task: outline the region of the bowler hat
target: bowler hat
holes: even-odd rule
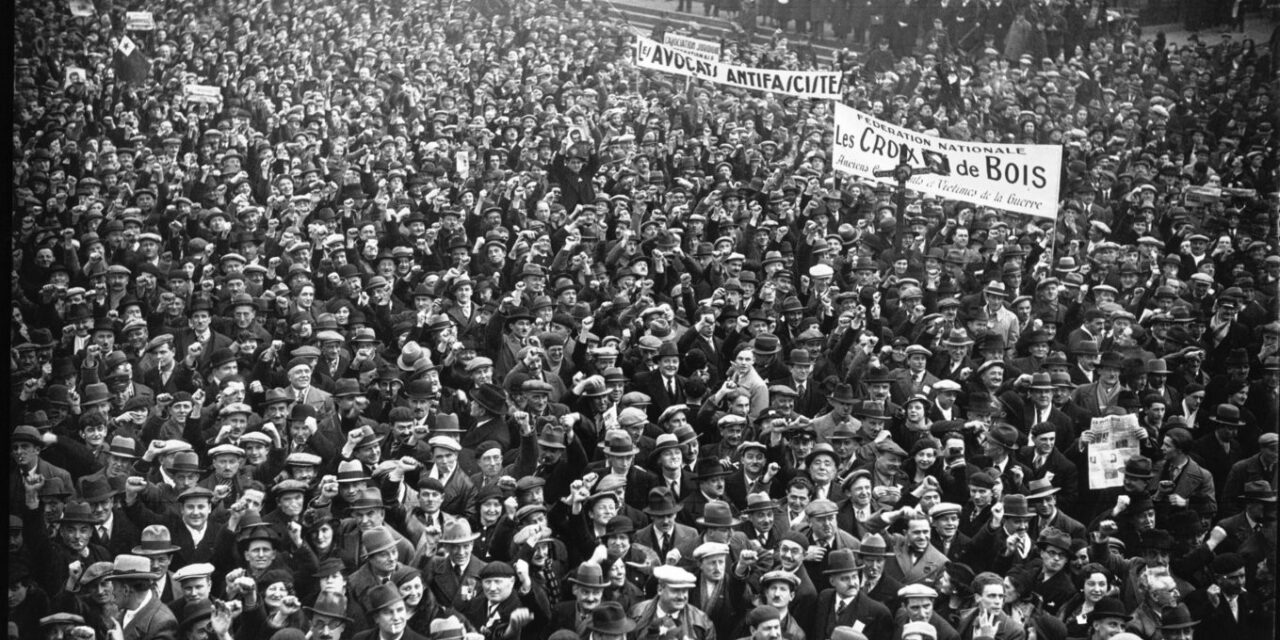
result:
[[[507,400],[505,392],[502,388],[497,385],[490,383],[484,383],[471,392],[471,398],[487,410],[498,415],[505,415],[507,411]]]
[[[859,562],[853,551],[849,549],[838,549],[831,552],[827,557],[827,568],[823,571],[824,575],[834,575],[858,571],[860,571],[863,567]]]
[[[1087,618],[1089,623],[1108,618],[1118,618],[1122,620],[1129,620],[1131,617],[1128,612],[1122,601],[1117,598],[1108,596],[1101,599],[1095,604],[1093,610],[1089,613]]]

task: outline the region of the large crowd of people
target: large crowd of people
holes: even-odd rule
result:
[[[901,0],[872,13],[857,2],[707,3],[747,16],[722,56],[740,65],[797,70],[837,66],[846,104],[913,131],[959,140],[1060,145],[1064,158],[1057,218],[1034,218],[854,179],[833,170],[831,103],[728,88],[636,68],[632,32],[609,3],[480,0],[33,2],[15,5],[10,432],[9,638],[53,640],[571,640],[940,640],[1274,638],[1280,358],[1276,43],[1205,34],[1181,45],[1108,24],[1105,2]],[[862,46],[826,62],[777,31],[761,46],[751,36],[779,26],[832,31]]]

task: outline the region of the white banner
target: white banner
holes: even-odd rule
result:
[[[126,13],[126,30],[135,31],[151,31],[155,30],[156,26],[152,12],[148,11],[131,11]]]
[[[93,16],[96,12],[96,8],[91,0],[69,0],[69,9],[72,16],[79,17],[88,17]]]
[[[221,93],[218,87],[209,85],[189,84],[184,87],[187,100],[192,103],[203,103],[213,105],[218,105],[222,99]]]
[[[719,84],[747,89],[772,92],[796,97],[837,100],[840,96],[841,72],[804,72],[744,67],[696,58],[648,38],[638,37],[636,45],[636,62],[639,67],[705,80]]]
[[[1017,145],[959,141],[926,135],[890,124],[842,104],[836,104],[833,149],[833,165],[838,171],[863,179],[896,185],[894,176],[875,176],[874,172],[894,169],[901,161],[901,146],[906,145],[911,150],[908,162],[912,167],[943,166],[949,171],[948,175],[926,173],[910,177],[907,188],[946,199],[961,200],[995,208],[1039,217],[1054,218],[1057,214],[1062,155],[1060,147],[1049,145]]]
[[[722,49],[718,42],[690,37],[668,32],[664,35],[663,44],[695,58],[712,61],[719,61]]]

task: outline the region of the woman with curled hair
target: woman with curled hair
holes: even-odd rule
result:
[[[1117,592],[1115,575],[1101,564],[1091,562],[1085,565],[1081,571],[1076,574],[1075,585],[1078,590],[1077,595],[1065,603],[1059,613],[1067,628],[1069,637],[1086,637],[1090,632],[1088,617],[1096,604],[1103,598]]]

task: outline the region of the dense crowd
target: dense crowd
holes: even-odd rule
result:
[[[938,0],[879,3],[707,3],[746,15],[739,39],[723,42],[725,59],[751,67],[843,70],[845,104],[915,131],[959,140],[1060,145],[1064,157],[1059,216],[1037,219],[851,179],[832,171],[830,103],[741,91],[634,68],[631,31],[609,5],[551,2],[157,0],[147,3],[17,3],[14,33],[9,638],[58,640],[513,639],[994,640],[1274,638],[1280,356],[1276,44],[1206,36],[1178,46],[1108,25],[1106,3]],[[756,30],[792,24],[821,34],[827,19],[836,36],[869,45],[827,63],[777,32],[757,45]],[[125,10],[153,11],[153,30]]]

